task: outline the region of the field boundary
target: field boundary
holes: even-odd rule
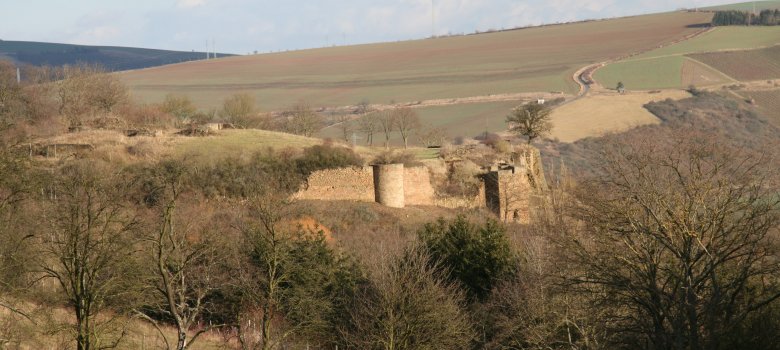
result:
[[[580,85],[580,81],[584,83],[591,82],[591,85],[595,85],[596,87],[603,88],[594,78],[594,75],[597,70],[607,65],[621,61],[626,61],[630,58],[659,49],[687,41],[710,32],[714,31],[717,27],[708,27],[697,32],[685,36],[667,43],[658,45],[657,47],[636,52],[616,58],[587,66],[581,70],[583,71],[579,76],[575,75],[575,81]],[[587,88],[584,94],[587,94],[589,88]],[[672,57],[676,55],[668,55]]]
[[[685,58],[703,66],[712,70],[728,80],[728,82],[724,84],[731,84],[741,82],[718,69],[707,64],[703,62],[689,56],[685,56]],[[724,85],[722,84],[711,84],[714,85]]]

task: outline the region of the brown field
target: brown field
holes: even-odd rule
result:
[[[770,122],[780,128],[780,90],[769,90],[765,91],[748,91],[740,93],[748,98],[753,98],[762,116],[766,118]]]
[[[722,73],[706,65],[689,58],[684,60],[681,71],[681,87],[694,86],[708,86],[726,83],[733,80],[730,79]]]
[[[570,78],[574,71],[588,64],[652,48],[700,30],[691,25],[708,22],[712,14],[675,12],[627,18],[533,28],[486,34],[402,42],[329,48],[237,57],[208,61],[194,62],[122,73],[121,77],[130,85],[135,96],[145,101],[159,101],[169,92],[189,94],[200,107],[216,107],[224,97],[237,92],[248,92],[254,96],[263,110],[283,109],[302,99],[315,107],[351,105],[365,99],[375,103],[399,102],[535,91],[561,91],[574,93],[579,89]]]
[[[551,115],[554,126],[551,137],[562,142],[572,142],[589,137],[600,136],[607,133],[624,131],[642,125],[659,123],[661,121],[643,107],[647,102],[663,100],[668,98],[679,99],[691,96],[687,92],[679,90],[671,90],[656,93],[638,92],[632,92],[622,95],[615,93],[601,93],[591,95],[555,109]]]
[[[738,51],[705,53],[689,55],[691,57],[717,69],[731,77],[741,81],[765,80],[770,79],[780,78],[780,46],[774,46],[768,48]]]

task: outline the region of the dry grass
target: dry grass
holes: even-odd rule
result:
[[[61,144],[72,145],[89,145],[93,147],[90,151],[73,153],[59,149],[56,157],[40,156],[40,160],[53,162],[74,157],[87,157],[119,164],[128,164],[155,161],[165,158],[186,159],[211,164],[218,160],[230,157],[245,159],[257,152],[269,148],[280,149],[293,149],[299,151],[304,148],[324,143],[323,139],[306,137],[278,132],[253,129],[244,130],[222,130],[215,135],[203,137],[189,137],[176,135],[174,131],[168,131],[156,137],[144,136],[128,137],[118,131],[104,130],[93,130],[64,134],[49,138],[38,140],[33,143],[44,145]],[[409,151],[418,159],[429,159],[438,157],[438,150],[422,148],[410,148]],[[366,160],[372,159],[385,150],[380,147],[359,147],[354,150]]]
[[[90,153],[89,157],[117,163],[126,164],[157,159],[174,144],[174,138],[168,133],[158,137],[144,136],[128,137],[119,131],[109,130],[89,130],[79,132],[67,133],[33,142],[42,145],[62,144],[69,145],[90,145],[94,147]],[[58,152],[57,157],[53,160],[70,157],[76,157],[83,156],[66,152]]]
[[[600,136],[606,133],[623,131],[642,125],[659,123],[659,119],[642,107],[648,102],[663,100],[668,98],[679,99],[691,96],[687,92],[679,90],[671,90],[658,93],[632,92],[622,95],[606,92],[594,94],[555,109],[551,115],[554,126],[552,137],[564,142],[572,142],[589,137]]]
[[[4,308],[0,308],[0,348],[3,348],[3,339],[8,340],[6,346],[11,349],[27,350],[76,348],[74,342],[69,338],[70,334],[63,325],[73,318],[68,309],[60,307],[45,307],[27,302],[21,302],[17,301],[16,304],[22,304],[21,308],[30,315],[31,319],[12,314]],[[163,338],[153,325],[143,320],[122,318],[116,324],[126,326],[126,334],[117,349],[161,349],[166,347]],[[192,348],[194,350],[212,350],[229,348],[227,343],[221,334],[215,332],[205,334],[198,339]],[[175,346],[176,332],[172,327],[161,327],[166,336]]]

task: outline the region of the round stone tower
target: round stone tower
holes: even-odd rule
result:
[[[402,208],[405,206],[404,188],[404,164],[383,164],[381,165],[373,165],[373,171],[375,198],[376,202],[389,207]]]

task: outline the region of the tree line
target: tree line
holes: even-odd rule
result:
[[[763,10],[757,15],[750,12],[734,10],[726,11],[717,11],[714,16],[712,22],[711,22],[713,26],[746,25],[750,25],[773,26],[780,25],[780,10],[768,10]]]

